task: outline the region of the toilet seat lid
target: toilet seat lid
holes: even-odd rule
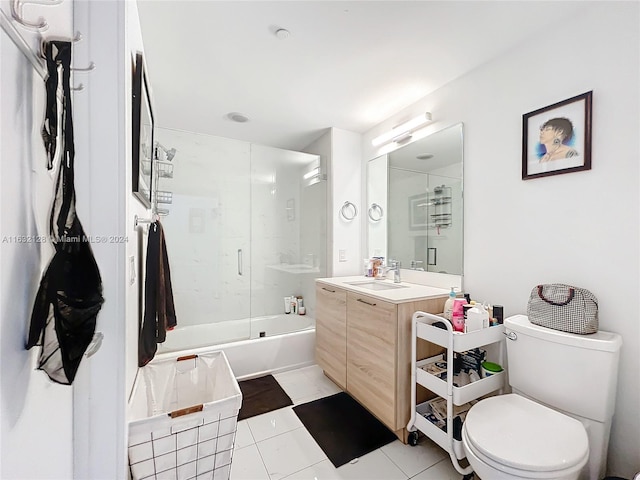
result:
[[[508,394],[484,399],[470,409],[463,424],[467,437],[474,449],[498,463],[522,470],[535,471],[549,471],[562,470],[573,467],[586,459],[589,451],[588,438],[583,425],[577,420],[516,394]]]

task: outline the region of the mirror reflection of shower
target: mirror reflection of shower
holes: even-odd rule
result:
[[[164,180],[161,182],[160,179],[167,179],[173,178],[174,165],[172,162],[177,152],[175,148],[168,149],[156,141],[154,144],[154,156],[152,173],[153,177],[152,183],[153,199],[152,212],[160,216],[167,216],[170,212],[169,206],[173,200],[173,191],[168,189],[167,184]],[[161,189],[161,183],[163,184]]]
[[[327,186],[324,159],[316,155],[257,145],[226,138],[161,128],[157,128],[158,150],[164,160],[176,167],[172,181],[173,197],[170,215],[162,220],[171,254],[172,281],[179,324],[160,348],[166,352],[281,334],[314,327],[315,299],[315,278],[326,276],[327,266]],[[302,297],[305,315],[284,314],[284,297]],[[175,157],[169,153],[179,151]]]
[[[174,148],[168,149],[158,142],[155,143],[156,149],[156,154],[155,158],[162,161],[163,160],[168,162],[173,160],[176,153],[176,149]]]
[[[368,162],[367,169],[367,206],[378,205],[382,211],[387,213],[385,221],[377,221],[377,216],[369,216],[367,223],[368,250],[370,256],[383,256],[400,262],[404,268],[457,275],[463,274],[463,124],[456,124],[433,133]]]

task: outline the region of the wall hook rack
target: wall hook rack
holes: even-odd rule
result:
[[[71,71],[76,72],[88,73],[96,69],[96,64],[92,60],[88,66],[89,67],[70,67]],[[66,39],[49,38],[41,40],[43,41],[40,44],[40,49],[38,53],[40,58],[45,59],[45,43],[50,41],[59,40],[66,41]],[[70,41],[73,43],[76,43],[82,40],[83,36],[81,32],[77,31],[74,38]],[[71,88],[72,91],[78,92],[82,91],[86,88],[82,82],[80,84]]]
[[[29,61],[42,79],[46,79],[48,74],[44,60],[44,42],[56,40],[55,38],[51,38],[43,39],[40,43],[40,47],[37,52],[32,49],[29,44],[15,26],[16,23],[21,26],[30,30],[43,31],[50,26],[45,19],[40,17],[37,23],[26,21],[23,17],[23,6],[29,4],[48,6],[53,6],[61,4],[63,0],[10,0],[10,6],[12,22],[8,15],[6,15],[4,11],[0,10],[0,26],[7,34],[16,46],[25,56]],[[89,72],[96,69],[96,64],[91,61],[87,67],[74,67],[70,68],[75,72]],[[81,32],[76,31],[75,35],[71,42],[76,43],[82,40],[83,36]],[[85,88],[82,83],[71,89],[75,91],[81,91]],[[66,41],[70,40],[63,38],[57,40]]]
[[[155,222],[156,220],[155,215],[154,215],[150,218],[141,218],[136,214],[134,218],[134,228],[137,228],[142,225],[149,225]]]
[[[74,72],[90,72],[96,69],[96,64],[92,60],[87,67],[69,67]],[[64,41],[69,41],[65,39],[55,38],[48,38],[41,41],[39,55],[42,59],[46,58],[44,53],[45,49],[45,43],[51,41],[59,40]],[[82,40],[83,36],[80,32],[76,32],[75,37],[71,41],[72,43],[76,43]]]

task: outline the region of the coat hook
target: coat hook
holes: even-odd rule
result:
[[[96,67],[95,63],[93,61],[91,62],[90,62],[89,66],[85,68],[71,67],[71,70],[77,72],[88,72],[93,71]]]
[[[38,23],[32,23],[28,22],[22,18],[22,0],[11,0],[11,15],[14,20],[24,27],[28,29],[34,29],[38,31],[45,30],[48,28],[48,24],[44,18],[40,17],[39,16]]]
[[[30,4],[52,6],[61,4],[63,0],[11,0],[11,14],[14,20],[24,27],[30,29],[34,29],[38,31],[43,31],[47,29],[49,25],[45,19],[41,17],[38,18],[38,23],[32,23],[23,19],[22,14],[23,13],[22,9],[25,4]]]

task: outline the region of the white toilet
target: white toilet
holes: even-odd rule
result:
[[[604,477],[612,416],[614,412],[618,370],[619,351],[622,343],[621,335],[602,331],[589,335],[576,335],[546,328],[531,324],[525,315],[518,315],[505,319],[509,383],[514,393],[484,399],[470,409],[463,424],[462,441],[467,458],[475,473],[484,480],[536,479],[571,480],[599,480]]]

